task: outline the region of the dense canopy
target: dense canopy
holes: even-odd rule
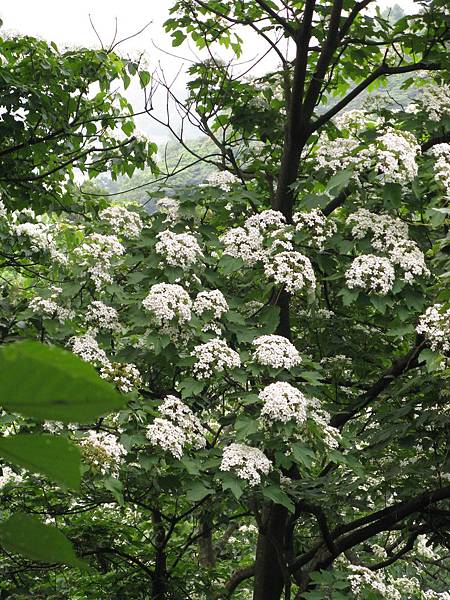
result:
[[[348,600],[449,600],[450,579],[449,368],[450,345],[449,234],[450,142],[449,13],[441,0],[419,2],[416,15],[381,12],[371,0],[225,0],[177,0],[165,27],[175,47],[194,42],[200,58],[190,66],[187,98],[178,98],[162,77],[158,87],[180,119],[194,123],[209,143],[191,143],[169,113],[166,125],[185,152],[175,186],[161,151],[135,129],[133,108],[120,90],[135,76],[147,98],[154,83],[148,69],[120,56],[120,47],[69,50],[29,37],[0,35],[0,434],[0,599],[103,600]],[[144,188],[155,212],[140,203],[109,194],[100,183],[147,168],[154,178]],[[255,40],[276,66],[260,74],[258,61],[241,63],[247,39]],[[189,163],[208,167],[204,181],[182,184],[182,173]],[[402,99],[390,93],[390,77],[401,76]],[[148,100],[143,112],[158,120]]]

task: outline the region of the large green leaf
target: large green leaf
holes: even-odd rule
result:
[[[9,462],[34,472],[42,473],[56,482],[78,490],[80,485],[80,452],[78,448],[64,437],[45,434],[20,434],[16,435],[0,438],[0,455]]]
[[[76,356],[62,349],[30,341],[9,344],[0,349],[0,403],[6,410],[42,420],[57,420],[65,422],[89,422],[106,413],[120,409],[123,405],[123,399],[111,384],[101,379],[93,367]]]
[[[44,524],[35,517],[22,513],[15,513],[8,520],[0,524],[0,543],[6,550],[23,555],[30,559],[50,563],[62,563],[70,566],[86,568],[86,564],[76,556],[72,544],[59,529],[53,526]]]

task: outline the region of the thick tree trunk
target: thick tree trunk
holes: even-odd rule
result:
[[[154,529],[154,541],[156,549],[154,573],[152,585],[152,600],[165,600],[167,597],[167,572],[166,565],[165,540],[165,531],[162,522],[161,516],[157,511],[153,511],[152,518]]]
[[[283,571],[277,550],[271,540],[273,539],[278,547],[284,547],[284,537],[288,512],[286,508],[282,506],[273,504],[267,511],[268,519],[265,533],[260,533],[257,545],[253,600],[280,600],[283,592],[284,584],[284,580]]]
[[[213,545],[211,516],[207,513],[203,513],[200,518],[199,530],[200,536],[198,540],[199,560],[199,564],[208,568],[214,567],[216,563],[216,553]]]

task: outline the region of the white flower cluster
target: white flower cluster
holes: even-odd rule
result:
[[[427,113],[430,120],[437,122],[441,121],[443,117],[450,114],[450,85],[446,84],[439,85],[434,82],[429,82],[426,86],[421,89],[421,93],[420,100],[407,107],[407,112],[412,112],[414,113],[421,109]]]
[[[376,214],[364,209],[360,209],[347,218],[347,223],[352,225],[352,234],[355,239],[362,239],[367,235],[371,235],[371,245],[375,250],[387,254],[387,258],[379,259],[391,263],[392,270],[396,265],[403,271],[402,278],[409,283],[419,276],[429,275],[429,271],[425,263],[424,255],[414,241],[408,238],[408,226],[399,219],[386,214]],[[365,260],[362,256],[357,258],[355,269],[363,264],[368,268],[372,259]],[[388,290],[392,289],[393,281]],[[387,284],[381,287],[388,288]],[[374,285],[380,289],[380,285]],[[354,287],[366,287],[361,285]],[[380,291],[379,293],[387,293]]]
[[[408,225],[399,219],[386,214],[374,213],[366,209],[362,208],[349,215],[346,221],[347,224],[352,224],[352,236],[356,239],[363,239],[366,235],[371,234],[372,236],[371,244],[377,250],[382,250],[387,247],[391,247],[401,243],[408,238]]]
[[[434,174],[437,181],[441,184],[445,191],[446,199],[450,200],[450,144],[446,143],[438,144],[432,147],[429,151],[436,159],[434,166]]]
[[[323,168],[335,173],[352,167],[358,173],[370,167],[372,163],[371,152],[367,149],[360,149],[361,143],[359,139],[355,137],[338,138],[331,141],[325,134],[322,134],[319,139],[320,144],[315,156],[316,166],[317,169]]]
[[[197,316],[201,316],[206,312],[211,313],[215,319],[220,319],[229,309],[228,304],[224,296],[220,290],[216,289],[217,290],[203,291],[197,295],[193,304],[193,311]]]
[[[14,472],[10,467],[6,466],[0,466],[1,471],[0,480],[0,490],[7,485],[12,483],[16,485],[21,483],[23,479],[23,476]]]
[[[316,398],[309,398],[308,417],[316,423],[322,429],[323,440],[324,444],[330,448],[338,448],[341,440],[341,435],[339,430],[329,425],[330,418],[330,414],[321,407],[320,401]]]
[[[392,289],[395,281],[395,271],[389,259],[370,254],[366,254],[357,257],[353,260],[352,264],[347,270],[345,275],[347,286],[351,289],[359,288],[371,293],[382,295],[389,293]]]
[[[180,285],[176,284],[159,283],[152,286],[148,294],[142,302],[143,307],[154,316],[158,324],[166,324],[175,319],[181,324],[188,322],[191,318],[191,314],[192,302],[187,292]]]
[[[277,335],[263,335],[253,340],[252,344],[256,347],[253,354],[253,359],[260,364],[274,368],[279,368],[290,369],[300,364],[302,359],[294,345],[285,337]]]
[[[419,152],[420,148],[414,135],[409,132],[397,131],[390,127],[381,130],[381,135],[368,147],[363,148],[361,142],[355,135],[349,126],[350,136],[330,140],[326,134],[322,134],[319,141],[320,144],[315,156],[317,168],[326,168],[335,173],[348,168],[353,168],[357,182],[361,173],[374,166],[382,183],[398,183],[405,185],[411,182],[417,174],[416,156]],[[356,132],[359,127],[355,127]]]
[[[152,445],[161,447],[164,450],[169,452],[176,458],[181,458],[186,445],[191,446],[197,450],[206,446],[206,431],[201,424],[199,420],[194,414],[191,409],[178,398],[172,395],[168,395],[161,406],[160,411],[164,418],[159,417],[155,418],[152,424],[148,426],[146,435]]]
[[[265,261],[264,270],[266,275],[277,283],[284,286],[288,292],[294,294],[301,291],[306,288],[312,290],[316,288],[316,281],[314,272],[310,261],[307,257],[300,253],[295,251],[283,251]]]
[[[286,221],[284,215],[279,211],[273,210],[269,209],[256,214],[246,219],[245,224],[245,228],[250,229],[255,228],[262,232],[265,232],[269,230],[284,228],[286,225]]]
[[[196,358],[196,362],[193,367],[193,374],[199,379],[205,379],[210,377],[216,372],[222,372],[226,369],[231,369],[241,367],[241,362],[239,354],[227,345],[227,343],[223,340],[216,338],[205,343],[195,346],[194,350],[191,355]]]
[[[166,230],[159,233],[157,236],[158,241],[155,246],[155,251],[164,257],[168,265],[173,266],[180,267],[185,270],[196,264],[204,255],[196,239],[192,234],[186,233],[177,234],[169,230]]]
[[[382,597],[391,600],[401,600],[401,593],[392,586],[393,585],[386,584],[381,573],[359,565],[350,564],[348,567],[351,572],[348,578],[354,598],[364,600],[367,596],[368,591],[370,590],[378,592]]]
[[[336,224],[327,218],[320,209],[313,209],[308,212],[298,212],[293,215],[293,221],[297,232],[304,232],[309,235],[308,245],[315,247],[320,250],[323,250],[326,240],[332,236],[336,231]]]
[[[338,116],[336,116],[334,120],[337,127],[342,130],[355,132],[356,134],[366,130],[368,126],[372,127],[381,124],[381,118],[360,109],[353,109],[344,112]]]
[[[141,384],[142,380],[141,379],[140,373],[136,366],[132,363],[120,363],[112,362],[103,366],[100,371],[100,376],[114,384],[122,393],[127,393],[132,391]]]
[[[387,128],[385,132],[377,140],[376,165],[380,178],[383,183],[398,183],[404,185],[409,183],[416,177],[418,169],[416,159],[416,155],[420,152],[420,148],[415,137],[412,133],[405,131],[397,131],[391,128]]]
[[[109,331],[117,331],[121,328],[118,319],[119,317],[116,309],[101,302],[103,301],[93,300],[87,308],[84,317],[85,324],[91,325],[97,328]]]
[[[430,307],[419,317],[419,321],[416,330],[418,334],[423,334],[430,343],[431,350],[443,353],[450,351],[450,308],[444,311],[442,304],[437,303]]]
[[[45,318],[58,319],[62,324],[66,319],[70,319],[74,316],[74,312],[61,306],[56,302],[56,299],[63,289],[54,287],[49,298],[45,298],[37,296],[31,299],[28,306],[34,313]]]
[[[85,438],[80,441],[80,445],[83,449],[83,454],[87,460],[104,474],[112,471],[116,473],[126,453],[125,447],[118,442],[116,437],[112,434],[101,431],[90,430]]]
[[[300,425],[306,421],[307,417],[307,410],[309,405],[309,401],[302,392],[287,382],[280,381],[267,385],[259,394],[259,398],[263,401],[263,406],[261,410],[261,416],[270,423],[279,422],[286,423],[290,421],[294,421]]]
[[[272,470],[272,463],[261,450],[243,444],[233,443],[224,448],[223,455],[220,467],[220,471],[233,471],[241,479],[248,481],[250,486],[258,485],[261,481],[261,476],[266,475]]]
[[[39,217],[36,217],[37,222],[11,223],[10,228],[11,233],[19,238],[25,237],[31,251],[34,252],[48,252],[54,260],[62,264],[67,264],[67,257],[59,250],[55,239],[53,233],[57,227],[56,223],[51,224],[38,221]],[[13,221],[18,214],[16,210],[13,214]],[[22,210],[20,214],[25,213]]]
[[[156,202],[156,207],[158,211],[166,215],[165,222],[177,222],[180,216],[179,213],[179,202],[174,198],[168,197],[159,198]]]
[[[125,249],[118,239],[116,235],[107,235],[94,233],[87,236],[79,247],[75,249],[74,253],[81,261],[81,266],[86,266],[89,274],[97,290],[100,290],[105,283],[112,283],[113,279],[109,271],[113,258],[121,256],[125,253]]]
[[[104,350],[100,348],[97,341],[90,331],[89,332],[82,335],[70,337],[68,344],[71,348],[73,353],[79,356],[83,360],[96,366],[103,365],[109,365],[109,361]]]
[[[265,255],[263,244],[263,237],[260,231],[255,227],[248,229],[241,227],[237,227],[229,230],[219,238],[224,247],[224,254],[237,258],[241,258],[245,264],[250,266],[263,259]]]
[[[125,207],[116,205],[117,206],[111,206],[99,212],[100,220],[108,223],[112,230],[117,235],[124,236],[130,238],[135,238],[139,237],[143,227],[142,221],[139,215],[135,212],[129,210]]]
[[[7,215],[7,211],[6,207],[4,203],[1,199],[1,196],[0,199],[0,219],[4,219]]]
[[[219,171],[211,173],[207,176],[206,180],[207,184],[213,187],[217,187],[223,191],[227,192],[231,190],[233,185],[239,181],[237,177],[233,174],[227,171]]]

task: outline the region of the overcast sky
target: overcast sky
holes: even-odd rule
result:
[[[169,35],[164,32],[163,23],[168,18],[169,10],[174,0],[79,0],[69,3],[59,0],[6,0],[0,8],[0,16],[3,20],[5,29],[36,36],[53,41],[62,46],[99,46],[99,41],[89,21],[89,14],[104,45],[108,45],[114,35],[116,20],[118,25],[118,39],[122,39],[142,29],[146,24],[150,23],[144,32],[120,46],[124,53],[135,53],[145,50],[149,58],[151,71],[160,62],[169,78],[174,77],[184,63],[185,67],[193,56],[188,47],[172,49]],[[157,142],[167,138],[166,130],[152,121],[149,117],[138,119],[138,126]],[[252,41],[246,45],[248,49],[244,59],[252,59],[263,49]],[[141,103],[141,94],[137,86],[127,93],[136,109]],[[176,94],[182,96],[185,90],[186,80],[185,76],[179,76],[175,88]],[[397,0],[405,11],[410,13],[415,12],[413,0]],[[393,5],[396,0],[379,0],[380,6]],[[181,59],[167,55],[163,51],[173,52],[179,55]],[[162,108],[157,106],[157,114],[163,118]],[[264,62],[258,67],[264,70]]]

